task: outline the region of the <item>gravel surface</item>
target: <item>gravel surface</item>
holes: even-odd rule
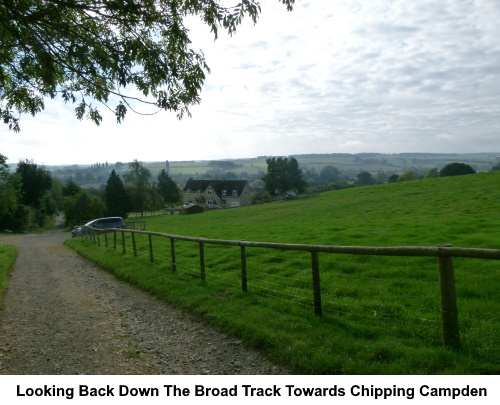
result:
[[[169,305],[134,287],[120,281],[84,259],[62,244],[70,236],[58,227],[43,234],[31,235],[1,235],[0,243],[14,244],[18,250],[18,258],[12,273],[0,318],[0,374],[72,374],[152,374],[289,374],[285,368],[273,364],[260,353],[245,347],[242,342],[190,315]]]

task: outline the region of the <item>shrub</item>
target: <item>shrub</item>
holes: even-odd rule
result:
[[[399,182],[404,181],[414,180],[417,178],[414,172],[410,170],[404,172],[398,177],[397,181]]]
[[[463,163],[459,163],[455,162],[447,165],[441,169],[440,173],[439,174],[440,177],[461,175],[472,174],[476,173],[476,172],[472,167],[468,165]]]

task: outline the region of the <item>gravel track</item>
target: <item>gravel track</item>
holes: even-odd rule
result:
[[[0,374],[56,375],[99,374],[139,375],[176,374],[192,375],[207,374],[289,374],[285,368],[273,364],[260,353],[245,347],[242,342],[146,293],[115,278],[78,255],[62,244],[68,236],[59,226],[45,233],[34,235],[1,235],[0,243],[14,244],[18,250],[18,257],[11,276],[0,319]]]

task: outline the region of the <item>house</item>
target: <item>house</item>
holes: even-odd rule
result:
[[[252,201],[252,191],[247,180],[195,180],[190,178],[187,182],[183,190],[183,200],[184,204],[194,204],[203,208],[226,208],[244,206],[250,205]]]

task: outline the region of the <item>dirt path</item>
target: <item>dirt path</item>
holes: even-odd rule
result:
[[[40,235],[0,235],[0,242],[16,245],[18,256],[3,304],[4,310],[0,317],[0,374],[285,374],[286,370],[271,363],[258,352],[246,349],[238,340],[224,334],[199,320],[156,299],[148,294],[118,280],[77,255],[62,244],[69,235],[58,228]]]

